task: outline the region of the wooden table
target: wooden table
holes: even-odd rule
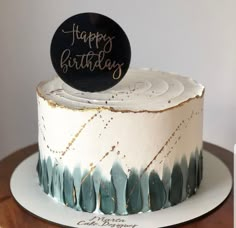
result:
[[[0,228],[15,228],[22,227],[20,228],[30,227],[45,228],[61,227],[51,223],[43,220],[35,216],[28,212],[19,205],[15,201],[11,194],[9,184],[11,175],[17,165],[24,159],[38,150],[37,144],[35,144],[19,150],[4,159],[0,161]],[[227,199],[222,204],[212,211],[201,217],[185,223],[174,227],[195,228],[218,228],[220,227],[229,228],[233,227],[233,192],[232,190]],[[219,157],[229,168],[232,175],[233,175],[233,153],[217,146],[209,143],[204,142],[204,149]]]

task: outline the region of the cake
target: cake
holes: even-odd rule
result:
[[[203,168],[202,145],[203,109],[204,87],[190,78],[155,70],[141,69],[130,69],[123,80],[113,88],[100,92],[84,92],[74,89],[66,84],[58,77],[39,84],[37,88],[38,116],[38,129],[39,157],[37,167],[40,185],[43,191],[57,201],[79,211],[109,214],[123,215],[154,211],[173,206],[185,200],[196,193],[202,179]]]

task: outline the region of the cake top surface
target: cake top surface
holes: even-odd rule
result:
[[[155,70],[145,69],[138,70],[134,69],[130,69],[122,81],[115,86],[107,90],[100,92],[85,92],[74,89],[66,84],[58,77],[46,82],[41,82],[37,88],[38,95],[49,101],[49,103],[55,106],[59,106],[71,109],[76,109],[81,110],[102,108],[117,111],[132,111],[136,112],[145,111],[160,111],[174,107],[191,99],[202,96],[204,92],[204,87],[200,84],[190,78]]]

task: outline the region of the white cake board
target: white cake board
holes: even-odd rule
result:
[[[204,151],[203,155],[204,157],[204,164],[203,180],[199,189],[196,194],[183,202],[175,206],[154,212],[144,213],[134,215],[120,216],[96,214],[76,211],[61,204],[56,202],[50,197],[44,193],[38,183],[38,178],[36,170],[36,165],[38,157],[37,153],[29,157],[20,164],[15,170],[11,178],[10,186],[13,196],[20,205],[35,215],[46,220],[62,225],[73,227],[87,228],[92,227],[97,228],[101,227],[108,228],[113,227],[118,228],[154,228],[167,226],[182,223],[198,217],[212,210],[224,201],[230,192],[232,185],[232,178],[228,169],[222,161],[208,152]]]

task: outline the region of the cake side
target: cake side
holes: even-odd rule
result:
[[[39,181],[45,192],[61,202],[75,209],[90,212],[102,212],[106,214],[114,213],[119,215],[158,210],[179,203],[196,192],[202,178],[202,133],[203,111],[203,88],[199,95],[194,95],[175,105],[173,99],[168,103],[170,96],[165,98],[169,106],[162,110],[151,110],[143,111],[142,108],[134,110],[132,106],[129,111],[120,110],[116,108],[116,111],[102,107],[84,108],[67,107],[60,105],[51,105],[56,100],[50,100],[46,94],[38,94],[39,142],[40,155],[38,165]],[[69,97],[65,103],[63,95],[61,103],[67,104]],[[93,105],[98,101],[90,100]],[[39,88],[41,92],[46,90]]]

